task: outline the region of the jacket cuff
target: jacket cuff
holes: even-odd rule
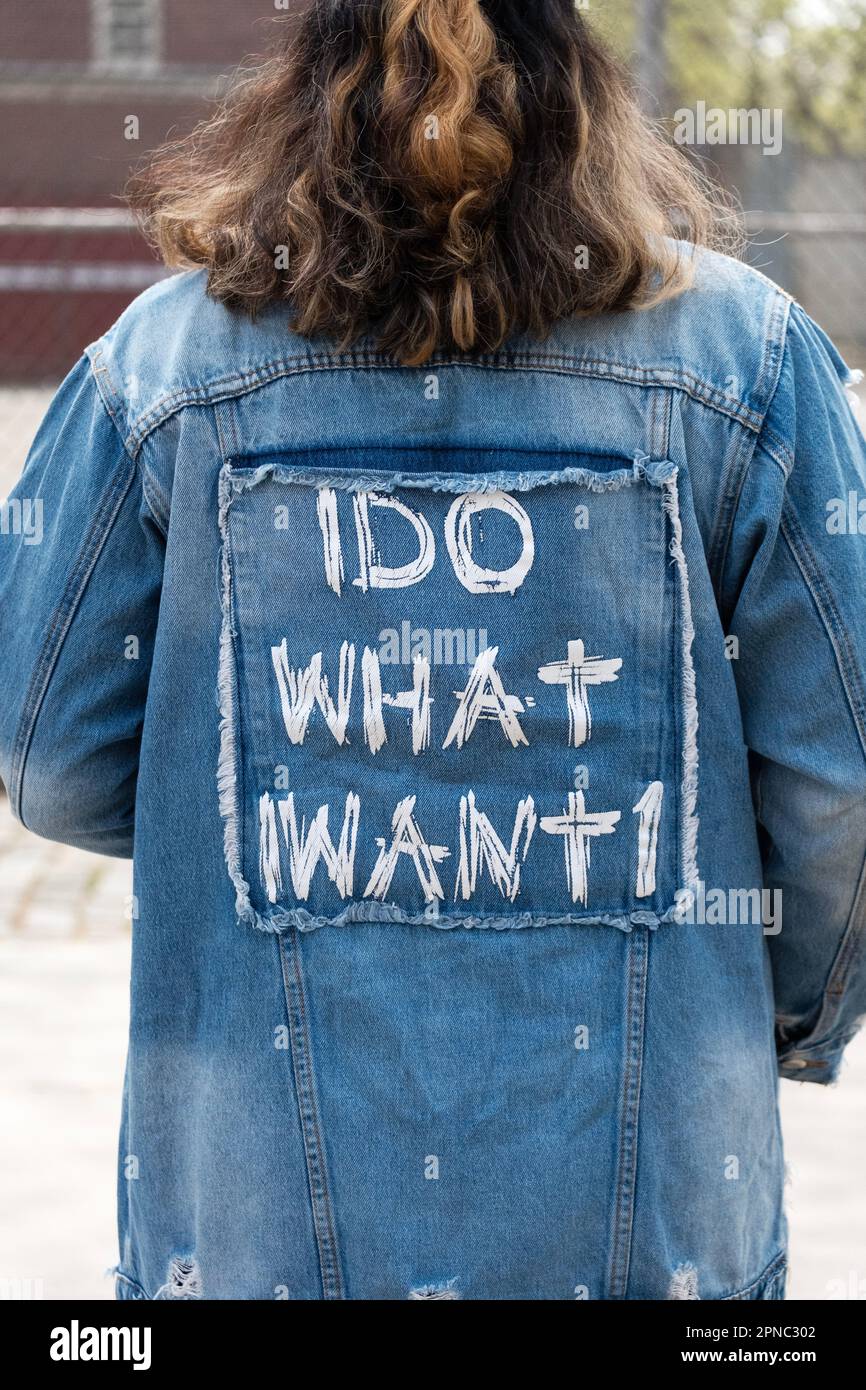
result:
[[[801,1082],[809,1082],[821,1085],[827,1085],[837,1080],[845,1047],[850,1038],[828,1040],[818,1045],[812,1046],[790,1047],[778,1055],[778,1073],[780,1077]]]

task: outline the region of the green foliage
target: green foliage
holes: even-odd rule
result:
[[[866,0],[729,0],[724,4],[697,3],[693,0],[657,0],[656,6],[663,20],[667,83],[659,115],[704,100],[708,107],[767,107],[783,109],[786,135],[812,151],[828,154],[866,154]],[[634,63],[640,42],[638,16],[647,0],[590,0],[589,17],[624,59]]]

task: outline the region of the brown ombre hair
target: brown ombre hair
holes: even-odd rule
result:
[[[512,331],[540,336],[564,317],[650,306],[688,285],[692,258],[676,239],[715,246],[731,237],[731,217],[680,151],[666,142],[640,112],[621,68],[593,36],[569,0],[314,0],[275,55],[243,80],[227,103],[186,139],[161,149],[131,183],[130,198],[154,244],[171,268],[207,267],[212,296],[251,313],[276,300],[290,303],[292,328],[305,335],[325,334],[347,347],[364,335],[406,364],[421,364],[438,349],[480,352],[498,348]]]

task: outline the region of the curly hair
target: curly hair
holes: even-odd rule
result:
[[[364,336],[408,366],[424,363],[435,351],[490,352],[518,331],[541,338],[559,318],[649,306],[682,291],[689,283],[692,259],[681,243],[728,245],[732,232],[730,212],[691,163],[641,113],[622,69],[590,31],[570,0],[314,0],[271,57],[242,80],[227,101],[185,140],[163,147],[133,179],[128,193],[149,237],[171,268],[207,267],[210,295],[251,314],[273,301],[287,301],[291,328],[305,336],[328,335],[345,348]]]

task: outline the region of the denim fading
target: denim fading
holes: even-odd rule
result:
[[[36,834],[134,860],[132,1006],[118,1166],[120,1299],[768,1299],[784,1297],[786,1239],[777,1078],[832,1082],[865,1004],[863,868],[866,845],[866,559],[858,528],[827,524],[833,501],[865,494],[866,448],[844,391],[853,376],[804,310],[756,272],[706,252],[689,293],[649,312],[561,324],[544,344],[518,339],[485,358],[442,355],[421,369],[403,369],[365,344],[347,353],[291,335],[284,306],[249,324],[208,299],[201,273],[177,276],[144,293],[68,375],[40,429],[14,497],[43,500],[44,540],[0,537],[0,770],[15,812]],[[741,902],[781,892],[781,921],[690,914],[694,901]]]

